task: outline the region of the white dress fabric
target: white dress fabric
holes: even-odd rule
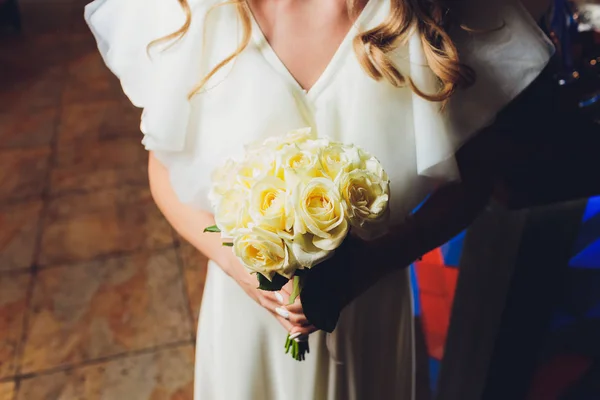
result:
[[[144,134],[143,144],[168,168],[172,185],[181,201],[209,211],[210,172],[228,157],[242,155],[245,144],[302,127],[312,127],[321,136],[361,146],[378,157],[391,178],[392,222],[400,221],[441,184],[459,179],[454,155],[459,147],[486,125],[492,123],[496,114],[538,76],[554,51],[551,44],[519,3],[499,0],[474,3],[464,15],[477,15],[477,26],[504,28],[475,35],[460,30],[453,34],[464,61],[476,70],[479,78],[474,86],[457,94],[443,113],[438,104],[423,100],[406,88],[395,88],[385,81],[378,82],[366,76],[352,50],[352,39],[358,32],[381,24],[389,12],[390,0],[370,0],[318,81],[305,93],[275,54],[254,21],[252,42],[235,61],[217,73],[199,94],[188,100],[189,92],[202,77],[237,47],[242,30],[232,5],[215,6],[224,0],[189,0],[193,16],[189,32],[179,41],[146,49],[149,42],[178,30],[186,20],[177,0],[97,0],[87,6],[84,14],[107,66],[120,78],[123,89],[134,105],[143,108],[141,129]],[[286,332],[271,315],[248,298],[238,285],[211,261],[202,306],[197,344],[195,400],[311,400],[414,399],[414,357],[411,290],[406,268],[381,281],[345,309],[333,334],[315,333],[310,338],[311,352],[304,363],[298,363],[282,352]],[[423,49],[417,35],[391,55],[396,65],[425,92],[435,92],[437,83],[424,58]]]

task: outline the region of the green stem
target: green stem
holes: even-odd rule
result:
[[[304,341],[298,342],[296,340],[290,339],[290,335],[288,334],[285,345],[285,354],[291,353],[289,354],[297,361],[305,361],[306,353],[310,353],[309,345],[308,341]]]
[[[301,293],[304,281],[303,276],[295,275],[293,278],[293,289],[291,295],[290,293],[289,302],[290,305],[294,303],[296,299],[300,294]]]

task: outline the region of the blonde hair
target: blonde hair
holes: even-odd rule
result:
[[[460,62],[458,50],[448,34],[450,9],[437,0],[391,0],[390,13],[383,23],[374,28],[358,34],[353,41],[354,51],[362,67],[369,76],[377,81],[384,79],[396,87],[410,86],[415,93],[425,99],[445,104],[458,87],[467,87],[475,81],[475,74],[473,70]],[[409,77],[405,77],[390,59],[389,54],[401,44],[406,43],[412,33],[414,28],[419,35],[428,65],[439,81],[440,87],[437,93],[426,93],[420,90]],[[191,91],[190,98],[200,91],[216,72],[234,60],[248,45],[251,39],[252,23],[251,11],[246,0],[231,0],[214,6],[230,5],[234,6],[243,30],[242,38],[236,50],[214,67]],[[162,42],[181,39],[190,29],[192,14],[187,0],[177,0],[185,14],[186,20],[180,29],[167,36],[153,41],[149,46]],[[347,0],[349,11],[352,15],[357,8],[359,0]]]

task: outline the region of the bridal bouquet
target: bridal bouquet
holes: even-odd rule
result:
[[[378,160],[361,148],[316,137],[309,127],[248,146],[242,160],[229,159],[213,173],[213,184],[209,197],[215,211],[215,226],[205,228],[209,232],[220,232],[226,246],[231,246],[235,254],[250,273],[256,274],[260,290],[279,291],[289,280],[293,280],[293,291],[289,300],[291,305],[301,292],[303,279],[309,269],[330,257],[350,232],[366,240],[376,237],[385,231],[388,213],[389,193],[389,179]],[[309,350],[307,341],[292,340],[288,334],[284,348],[297,360],[303,360]]]

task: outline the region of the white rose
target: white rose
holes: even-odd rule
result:
[[[278,151],[287,145],[294,144],[298,146],[304,145],[304,144],[317,138],[316,133],[309,127],[302,128],[290,131],[284,135],[271,136],[259,144],[254,144],[246,148],[256,150],[268,149],[272,151]]]
[[[250,192],[249,212],[255,224],[259,225],[278,233],[289,232],[292,230],[294,219],[293,207],[292,207],[286,184],[283,180],[271,176],[267,176],[255,184],[252,188]]]
[[[339,189],[344,202],[345,209],[351,225],[355,228],[355,233],[364,238],[368,239],[379,235],[381,230],[385,229],[385,223],[389,214],[389,181],[387,175],[379,163],[375,162],[368,162],[369,170],[354,170],[347,173],[342,173],[338,180]]]
[[[248,210],[248,204],[249,194],[247,190],[241,186],[237,185],[230,190],[225,192],[220,198],[215,207],[215,222],[217,226],[221,231],[221,237],[228,238],[235,236],[236,232],[249,226],[251,219]]]
[[[354,169],[362,169],[366,168],[366,163],[368,160],[375,159],[372,155],[361,148],[353,145],[344,146],[347,153],[347,157],[351,160],[352,164],[350,168],[347,171]]]
[[[284,137],[283,142],[287,144],[301,144],[311,140],[315,140],[317,137],[316,133],[309,127],[293,130],[287,133]]]
[[[276,153],[275,174],[286,182],[290,186],[295,186],[296,184],[321,175],[321,170],[317,153],[301,149],[293,144],[285,146]]]
[[[348,231],[348,226],[343,205],[337,187],[329,178],[314,178],[298,188],[293,195],[294,208],[296,213],[294,228],[295,234],[313,234],[311,241],[315,248],[328,251],[335,250],[343,241]]]
[[[299,266],[303,268],[310,268],[324,261],[333,255],[334,251],[322,249],[315,245],[315,235],[308,233],[303,234],[296,234],[293,239],[294,240],[289,241],[292,253]]]
[[[230,190],[236,181],[237,173],[237,163],[232,159],[227,159],[224,165],[214,170],[211,176],[212,186],[209,195],[209,199],[212,205],[216,206],[222,196],[226,191]]]
[[[274,154],[266,149],[263,153],[259,151],[255,152],[247,153],[246,157],[238,166],[236,173],[236,179],[238,183],[249,189],[258,181],[267,176],[274,175],[275,171],[275,163]]]
[[[319,157],[320,163],[324,176],[328,177],[333,180],[337,178],[341,172],[348,171],[352,169],[360,168],[364,164],[356,148],[352,146],[346,146],[340,143],[332,142],[327,145],[322,147],[319,151]]]
[[[275,233],[260,227],[255,227],[241,231],[234,240],[233,248],[235,255],[239,258],[243,265],[251,271],[259,273],[271,281],[275,274],[279,274],[288,278],[290,278],[294,275],[297,265],[292,258],[288,247],[284,240]]]

